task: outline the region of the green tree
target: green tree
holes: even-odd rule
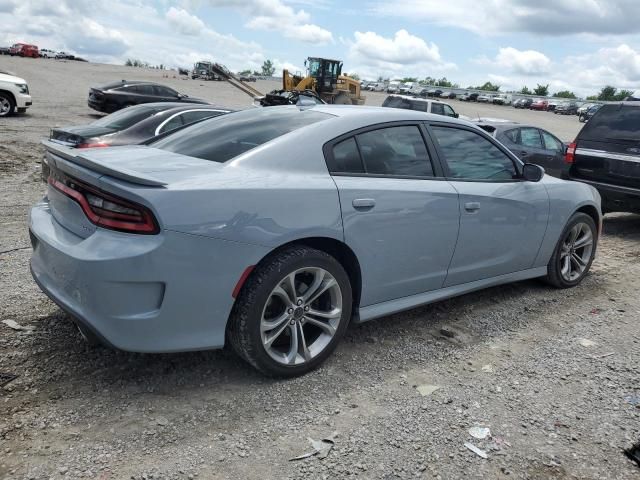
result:
[[[616,100],[622,101],[626,99],[628,97],[633,96],[634,92],[629,90],[621,89],[616,95]]]
[[[563,98],[573,99],[577,98],[575,94],[571,91],[566,90],[557,92],[553,95],[554,97]]]
[[[238,74],[241,76],[247,76],[251,75],[251,71],[250,69],[246,69],[244,70],[239,72]]]
[[[495,85],[488,81],[483,84],[483,85],[475,87],[469,87],[469,88],[486,91],[492,91],[496,92],[500,90],[500,85]]]
[[[273,65],[272,61],[268,59],[268,60],[264,61],[262,67],[262,74],[263,76],[267,76],[269,77],[273,75],[275,71],[275,67]]]
[[[129,67],[133,66],[133,62],[132,60],[128,58],[125,63],[125,66],[129,66]]]
[[[587,100],[593,101],[598,100],[598,95],[590,95],[592,96],[587,96],[586,99]]]
[[[536,88],[534,89],[534,93],[535,95],[544,96],[548,96],[549,93],[548,84],[545,85],[537,84]]]
[[[612,86],[608,85],[604,87],[603,87],[597,97],[598,100],[607,101],[612,101],[616,100],[616,93],[617,89]]]
[[[412,82],[417,82],[418,80],[418,78],[416,77],[405,77],[399,80],[399,81],[403,83]]]
[[[347,75],[348,74],[344,74],[355,80],[360,80],[360,76],[356,73],[354,72]]]
[[[519,92],[520,94],[531,95],[532,93],[530,89],[526,86],[523,86],[521,90]]]

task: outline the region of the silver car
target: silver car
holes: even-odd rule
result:
[[[264,373],[281,376],[298,375],[318,366],[331,354],[350,323],[358,323],[494,285],[543,276],[556,288],[574,287],[585,277],[593,260],[601,224],[600,198],[593,187],[545,176],[542,167],[522,163],[507,149],[472,123],[411,110],[323,105],[310,108],[287,106],[247,110],[204,121],[148,145],[78,151],[45,141],[51,173],[46,197],[31,210],[29,226],[33,247],[31,271],[39,287],[71,316],[85,334],[124,351],[165,352],[220,348],[229,342],[241,357]]]

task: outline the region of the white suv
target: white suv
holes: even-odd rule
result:
[[[27,83],[24,79],[15,76],[7,72],[0,71],[0,117],[4,117],[12,115],[16,110],[20,113],[24,113],[28,107],[32,105],[32,101]]]
[[[414,110],[457,118],[459,116],[449,104],[436,100],[426,99],[400,95],[389,95],[382,104],[382,107],[398,108]]]

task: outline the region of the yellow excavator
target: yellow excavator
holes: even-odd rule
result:
[[[287,69],[283,70],[282,89],[273,91],[263,95],[253,87],[243,82],[221,64],[212,64],[211,72],[225,79],[234,86],[251,96],[263,106],[297,104],[301,97],[311,99],[317,103],[343,104],[350,105],[364,105],[365,97],[361,96],[360,84],[357,80],[342,74],[342,61],[314,57],[310,57],[304,62],[308,69],[308,75],[304,77],[300,75],[291,75]]]

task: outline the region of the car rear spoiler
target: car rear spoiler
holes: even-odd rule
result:
[[[76,152],[80,151],[76,148],[72,148],[47,140],[42,140],[42,143],[49,154],[56,156],[73,163],[92,170],[92,171],[132,183],[152,187],[162,187],[167,185],[167,183],[156,179],[147,175],[141,176],[139,172],[134,172],[125,168],[119,167],[116,169],[90,159]]]

